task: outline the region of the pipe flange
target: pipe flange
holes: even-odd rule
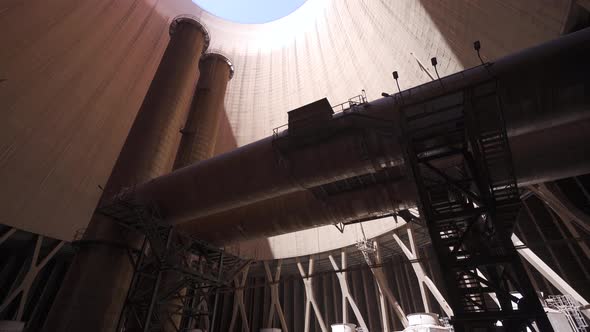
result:
[[[191,24],[201,30],[204,36],[204,41],[205,43],[203,49],[203,54],[208,49],[210,42],[210,36],[208,31],[204,25],[198,21],[197,17],[190,15],[180,15],[175,17],[170,24],[169,33],[171,37],[174,34],[177,28],[180,23],[187,23]]]
[[[224,55],[221,54],[216,52],[214,53],[212,52],[204,54],[201,58],[201,62],[205,61],[207,59],[211,58],[215,58],[225,62],[229,67],[230,68],[229,77],[229,81],[233,78],[235,70],[235,68],[233,64],[229,58]]]

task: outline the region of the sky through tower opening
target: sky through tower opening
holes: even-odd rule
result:
[[[192,0],[197,5],[214,15],[227,20],[239,23],[250,24],[260,24],[270,22],[286,16],[298,9],[306,0],[251,0],[247,1],[239,0]]]

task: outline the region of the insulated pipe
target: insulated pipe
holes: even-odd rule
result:
[[[223,155],[190,166],[145,183],[137,188],[135,195],[139,200],[156,202],[170,223],[184,222],[340,180],[377,171],[380,167],[398,165],[403,161],[398,140],[353,130],[352,134],[336,136],[303,149],[278,154],[271,137],[250,144]],[[590,70],[590,29],[585,29],[550,42],[501,59],[494,63],[461,72],[364,105],[361,110],[337,115],[330,122],[330,126],[349,127],[352,117],[374,117],[396,131],[399,107],[403,104],[417,103],[495,78],[499,83],[499,91],[511,144],[516,136],[543,137],[548,130],[560,125],[586,120],[589,116],[590,97],[587,74]],[[577,175],[590,169],[584,151],[578,150],[576,155],[565,154],[566,159],[537,165],[531,170],[521,168],[519,182],[543,181]],[[537,154],[543,158],[551,158],[555,154],[564,154],[563,146],[550,150],[536,144],[534,139],[528,138],[530,145],[522,147],[528,155]],[[547,140],[556,143],[569,134],[561,132]],[[579,133],[584,142],[590,138],[590,132]],[[566,166],[566,160],[573,162]]]
[[[189,114],[185,125],[181,131],[182,135],[181,143],[176,158],[174,169],[181,168],[212,157],[214,152],[215,142],[217,135],[221,113],[224,112],[224,101],[228,82],[233,77],[234,71],[234,67],[230,60],[221,54],[213,53],[207,53],[201,58],[200,65],[201,72]]]
[[[171,171],[180,138],[178,130],[184,123],[199,75],[198,65],[200,56],[207,47],[209,38],[203,26],[189,17],[177,17],[170,26],[170,40],[157,71],[131,129],[105,189],[103,197],[139,182],[143,182]],[[95,212],[80,244],[80,249],[75,256],[61,287],[44,326],[44,331],[115,331],[133,273],[133,267],[128,256],[128,249],[140,247],[141,235],[129,234],[111,220]]]
[[[387,185],[380,184],[369,187],[334,195],[321,199],[308,190],[299,191],[244,206],[177,225],[179,229],[198,238],[214,244],[221,245],[233,242],[277,235],[329,224],[333,224],[361,219],[374,219],[392,211],[411,207],[415,205],[417,195],[411,182],[404,179]]]

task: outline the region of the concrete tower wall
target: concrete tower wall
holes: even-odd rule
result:
[[[552,38],[560,33],[570,2],[566,0],[537,1],[437,0],[370,1],[310,0],[289,16],[267,24],[247,25],[228,22],[204,12],[188,0],[153,1],[147,0],[97,1],[56,0],[52,1],[3,1],[0,5],[0,82],[0,104],[3,110],[0,125],[0,223],[70,241],[77,230],[86,226],[102,192],[98,186],[104,187],[146,93],[168,41],[168,27],[172,18],[180,14],[194,14],[210,31],[213,49],[220,49],[235,63],[236,73],[228,88],[220,135],[223,139],[218,151],[225,151],[235,143],[241,145],[271,134],[273,128],[286,123],[286,111],[327,96],[334,105],[366,89],[370,100],[392,87],[391,70],[400,71],[402,89],[430,80],[418,64],[417,59],[427,67],[431,56],[439,57],[439,74],[446,75],[479,62],[470,46],[476,38],[482,41],[484,59],[492,59]]]
[[[106,199],[111,191],[118,192],[121,188],[134,185],[134,181],[142,182],[171,171],[180,139],[178,128],[185,122],[199,76],[198,66],[201,55],[207,47],[208,35],[201,25],[194,20],[181,18],[174,21],[171,27],[171,39],[137,117],[134,123],[110,178],[104,195]],[[97,212],[93,216],[88,228],[79,244],[80,249],[65,277],[64,286],[60,290],[43,331],[77,331],[89,329],[88,324],[93,324],[97,331],[111,331],[116,329],[120,315],[135,268],[129,256],[129,250],[139,250],[141,246],[141,236],[125,229],[113,220],[106,217]]]

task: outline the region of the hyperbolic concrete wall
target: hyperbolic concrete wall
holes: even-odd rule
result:
[[[227,54],[236,66],[235,76],[228,86],[226,113],[220,127],[222,141],[215,151],[225,151],[236,144],[242,145],[270,134],[273,128],[286,122],[286,112],[307,103],[327,96],[334,105],[366,89],[370,100],[393,88],[391,70],[400,71],[402,89],[429,80],[417,63],[416,58],[429,67],[429,57],[438,56],[440,75],[446,75],[478,62],[470,44],[476,39],[482,40],[484,58],[491,59],[558,36],[567,10],[567,0],[538,1],[534,0],[511,1],[424,0],[376,1],[310,0],[288,17],[263,25],[244,25],[227,22],[202,11],[188,0],[126,0],[114,1],[86,0],[20,1],[10,0],[0,3],[0,81],[0,144],[0,223],[62,239],[71,239],[76,230],[86,226],[101,194],[99,187],[105,184],[169,39],[168,30],[170,19],[179,14],[192,14],[200,18],[211,32],[211,50],[218,49]]]

